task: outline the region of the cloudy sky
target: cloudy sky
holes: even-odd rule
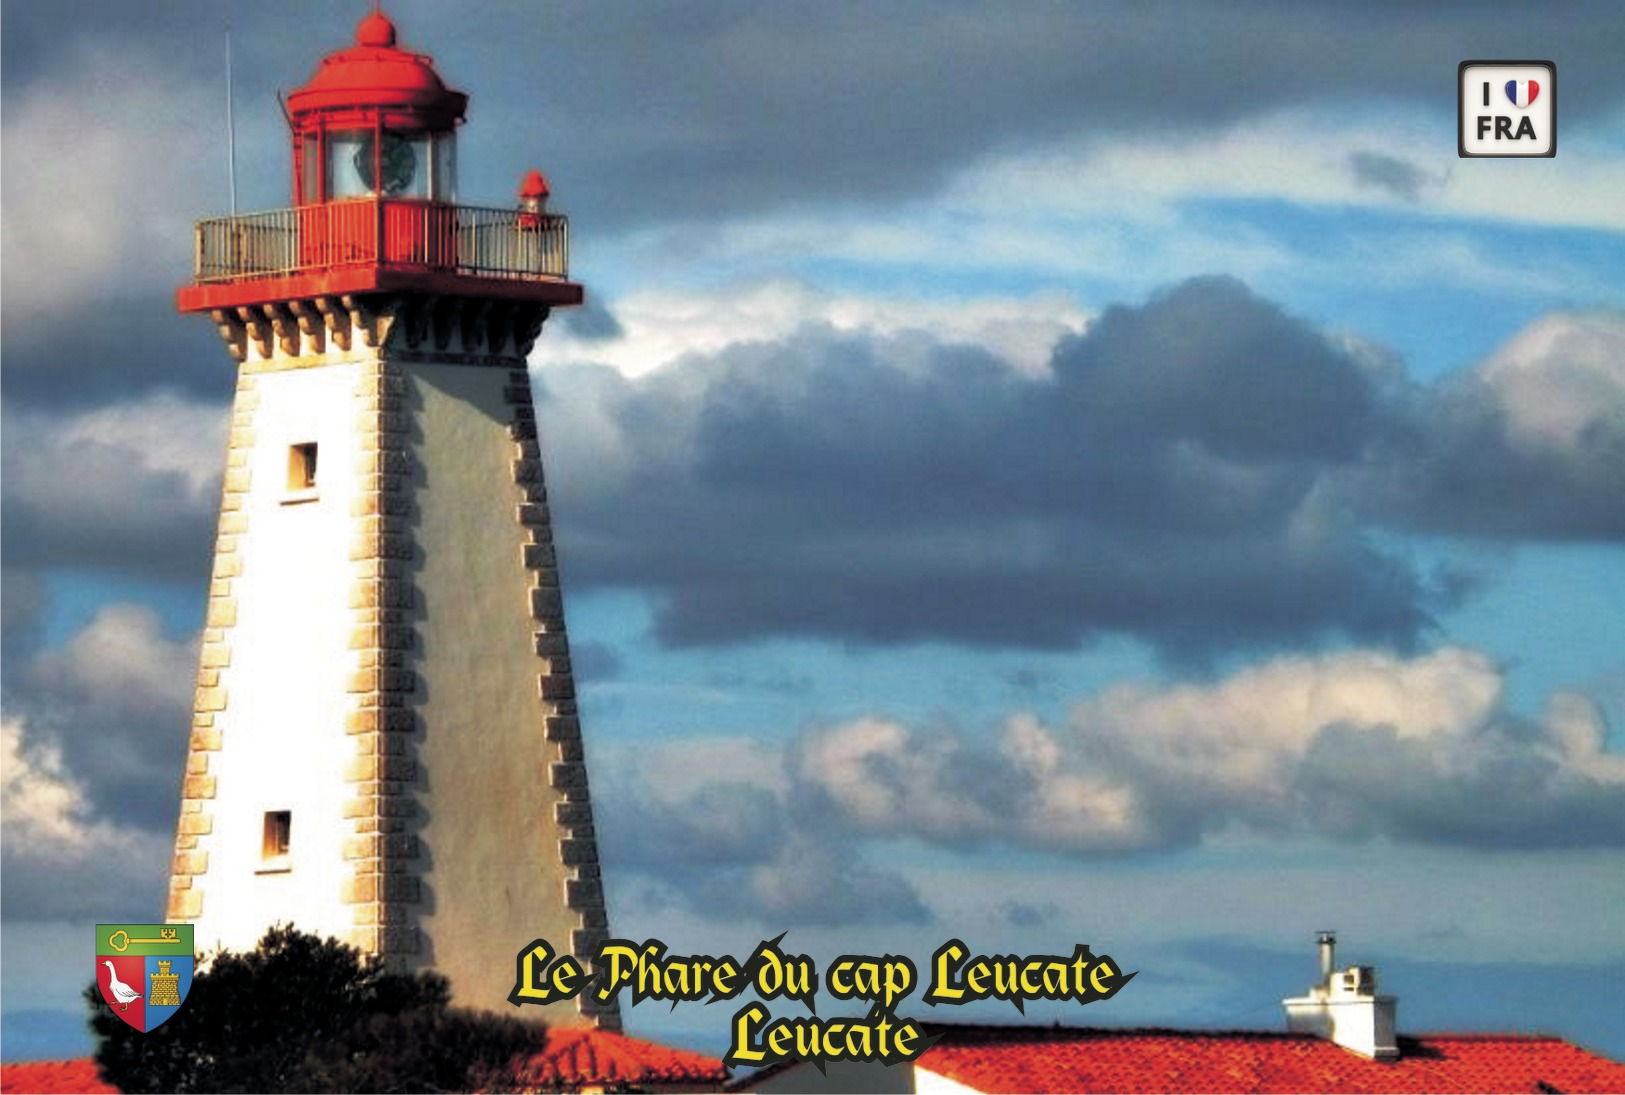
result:
[[[1376,964],[1408,1030],[1553,1030],[1620,1057],[1625,1050],[1625,213],[1625,16],[1615,4],[1449,6],[1274,4],[390,2],[403,38],[473,99],[460,139],[462,200],[506,205],[524,169],[542,167],[572,220],[573,268],[591,304],[548,325],[533,360],[616,932],[690,952],[746,954],[766,935],[816,954],[906,952],[922,960],[949,935],[991,953],[1096,947],[1141,976],[1100,1011],[1028,1013],[1048,1021],[1272,1028],[1313,975],[1312,931],[1340,928],[1346,958]],[[286,205],[287,145],[276,99],[349,38],[367,3],[11,2],[3,36],[4,1055],[78,1052],[90,924],[160,915],[233,368],[207,321],[174,315],[171,292],[189,277],[191,220],[227,210],[224,28],[234,28],[239,207]],[[1554,160],[1458,160],[1455,149],[1457,63],[1528,56],[1557,62],[1561,137]],[[720,1018],[637,1010],[633,1030],[720,1047]]]

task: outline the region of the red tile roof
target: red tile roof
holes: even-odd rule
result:
[[[728,1076],[719,1059],[690,1051],[669,1048],[608,1031],[570,1028],[549,1030],[546,1048],[518,1069],[515,1084],[528,1091],[561,1092],[592,1088],[614,1090],[653,1084],[720,1087]],[[0,1067],[0,1092],[68,1093],[73,1092],[117,1094],[119,1089],[100,1082],[93,1060],[87,1059],[10,1064]]]
[[[102,1082],[99,1078],[94,1062],[87,1058],[68,1060],[0,1064],[0,1093],[40,1093],[46,1095],[57,1093],[87,1093],[91,1095],[117,1095],[118,1089]]]
[[[1398,1038],[1401,1057],[1393,1062],[1374,1061],[1313,1035],[1285,1033],[929,1025],[928,1030],[944,1037],[918,1060],[917,1066],[983,1092],[1540,1092],[1625,1092],[1625,1067],[1551,1035],[1427,1035]]]
[[[649,1084],[721,1086],[728,1074],[718,1058],[638,1040],[619,1033],[590,1028],[550,1029],[546,1048],[518,1070],[517,1084],[531,1091],[573,1091],[588,1086],[614,1089]]]

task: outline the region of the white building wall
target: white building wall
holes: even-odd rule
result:
[[[507,428],[513,412],[504,402],[507,370],[450,365],[411,364],[408,404],[415,426],[415,458],[422,471],[415,498],[418,676],[417,710],[421,727],[418,798],[426,884],[417,922],[423,937],[421,960],[449,976],[459,1003],[507,1011],[518,952],[537,937],[546,938],[558,953],[569,953],[576,916],[566,908],[554,804],[560,800],[548,781],[552,747],[545,739],[529,595],[531,578],[521,559],[527,533],[515,518],[522,496],[513,479],[514,443]],[[581,1022],[572,1004],[525,1011],[552,1023]]]
[[[195,938],[201,953],[214,948],[252,949],[268,926],[287,921],[304,930],[344,938],[350,929],[349,914],[336,898],[348,869],[342,858],[341,804],[350,792],[341,775],[351,751],[345,733],[351,499],[357,439],[354,390],[358,365],[340,364],[259,374],[248,460],[249,483],[242,505],[247,529],[236,537],[242,572],[233,580],[237,619],[230,633],[230,664],[221,669],[220,682],[229,701],[216,718],[222,744],[212,767],[216,779],[213,831],[198,841],[208,855],[208,870],[195,881],[205,896]],[[292,811],[291,852],[284,869],[268,870],[261,856],[265,811]],[[317,487],[312,498],[296,501],[287,484],[290,445],[317,443]]]
[[[509,1013],[518,953],[539,937],[583,960],[608,933],[569,652],[524,354],[546,314],[542,304],[463,311],[433,297],[403,296],[377,301],[305,300],[261,324],[253,313],[215,317],[241,362],[166,916],[195,924],[200,949],[250,950],[273,923],[340,938],[402,967],[431,967],[450,978],[457,1003]],[[551,1024],[619,1023],[582,1000],[526,1012]],[[291,814],[291,854],[268,862],[263,851],[267,813]],[[314,442],[318,461],[314,490],[289,483],[290,450]],[[320,313],[330,336],[306,320]]]

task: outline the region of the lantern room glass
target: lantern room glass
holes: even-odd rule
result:
[[[381,130],[382,144],[375,149],[376,130],[369,129],[328,132],[326,178],[329,200],[381,196],[394,199],[449,201],[455,198],[455,138],[452,132]]]

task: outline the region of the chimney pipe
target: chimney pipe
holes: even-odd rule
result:
[[[1317,933],[1317,939],[1322,984],[1328,984],[1335,964],[1335,954],[1336,936],[1334,931],[1322,930]]]

